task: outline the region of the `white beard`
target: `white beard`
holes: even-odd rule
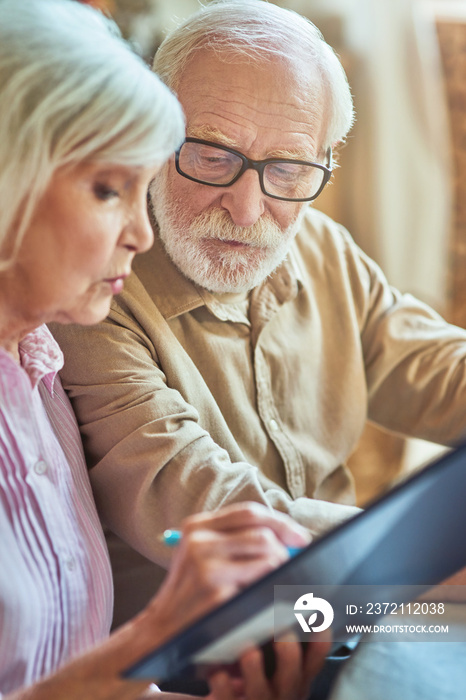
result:
[[[169,201],[165,176],[161,173],[151,187],[152,206],[159,227],[160,237],[167,253],[179,270],[189,279],[203,288],[215,293],[233,293],[246,292],[261,284],[283,261],[298,230],[306,208],[302,208],[293,222],[283,231],[269,213],[264,213],[253,226],[245,228],[234,224],[227,210],[219,208],[208,209],[190,220],[182,201]],[[220,241],[233,241],[248,244],[243,246],[224,245]]]

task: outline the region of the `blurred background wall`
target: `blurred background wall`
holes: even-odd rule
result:
[[[315,205],[347,227],[358,244],[381,265],[390,283],[403,291],[413,293],[459,325],[466,325],[466,0],[275,0],[278,4],[310,17],[339,55],[346,70],[354,97],[357,119],[348,140],[339,150],[339,165],[331,184]],[[349,463],[356,477],[359,503],[364,503],[400,476],[416,468],[438,451],[438,447],[388,434],[368,425],[358,448]],[[111,14],[142,55],[150,62],[166,31],[200,7],[198,0],[95,0],[91,1]]]

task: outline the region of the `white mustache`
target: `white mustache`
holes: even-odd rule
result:
[[[255,247],[275,249],[281,242],[283,238],[283,233],[270,214],[266,213],[261,216],[259,220],[249,227],[243,227],[235,225],[227,211],[220,209],[212,209],[203,212],[195,217],[191,224],[190,229],[192,236],[198,239],[215,239],[225,241],[233,241],[243,243]]]

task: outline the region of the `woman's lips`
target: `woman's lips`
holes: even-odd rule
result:
[[[124,279],[122,278],[118,278],[114,280],[109,280],[110,286],[111,284],[112,294],[115,295],[119,294],[123,290],[124,284]]]
[[[119,294],[123,290],[125,278],[129,275],[124,274],[114,278],[105,279],[104,281],[110,285],[113,295]]]

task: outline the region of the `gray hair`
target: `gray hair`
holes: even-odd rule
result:
[[[0,269],[6,269],[13,261],[37,203],[57,168],[94,160],[124,165],[155,166],[164,162],[180,143],[184,134],[184,121],[179,103],[173,95],[119,36],[116,26],[97,11],[71,0],[0,0]]]
[[[288,60],[299,60],[309,63],[319,71],[325,88],[328,107],[328,122],[323,149],[344,139],[352,125],[354,116],[351,93],[343,67],[333,50],[325,41],[321,33],[312,22],[295,12],[261,0],[214,0],[178,26],[174,31],[165,38],[155,56],[153,68],[165,83],[176,92],[187,64],[196,52],[203,49],[213,51],[223,62],[246,61],[251,62],[266,61],[275,56],[281,56]]]

